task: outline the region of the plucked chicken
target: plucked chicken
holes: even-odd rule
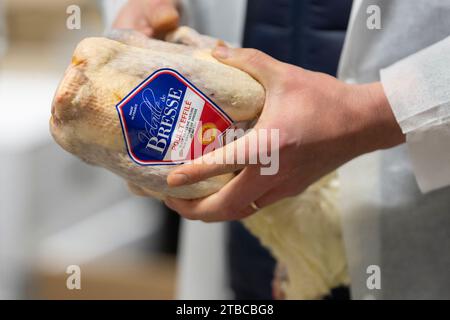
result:
[[[217,191],[231,179],[234,175],[225,175],[205,180],[189,186],[168,187],[166,177],[175,166],[171,165],[145,166],[138,164],[129,157],[116,105],[153,72],[165,68],[175,69],[192,83],[236,122],[251,122],[258,118],[264,104],[265,95],[264,88],[249,75],[235,68],[220,63],[211,56],[211,48],[217,41],[199,34],[188,28],[182,27],[167,36],[167,40],[178,43],[171,43],[147,38],[136,32],[114,31],[109,38],[89,38],[82,41],[77,47],[54,97],[50,127],[53,137],[60,146],[88,163],[106,168],[127,180],[131,189],[137,193],[163,199],[167,196],[189,199],[204,197]],[[348,284],[347,268],[336,200],[338,188],[336,178],[334,174],[324,178],[296,197],[287,198],[263,209],[242,221],[287,269],[288,279],[282,286],[287,299],[315,299],[327,295],[332,288]]]

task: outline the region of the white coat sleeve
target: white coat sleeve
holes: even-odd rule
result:
[[[416,179],[422,192],[427,192],[450,185],[450,37],[447,38],[416,53],[380,71],[381,81],[394,114],[406,138]]]

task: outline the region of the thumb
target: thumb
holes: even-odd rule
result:
[[[238,48],[230,48],[221,43],[213,50],[212,55],[221,62],[239,69],[249,74],[262,84],[266,88],[270,83],[271,79],[275,78],[274,76],[282,71],[283,63],[256,49]]]
[[[147,11],[147,15],[150,22],[151,27],[154,29],[156,34],[164,34],[168,32],[173,30],[178,27],[180,17],[177,9],[173,0],[153,0],[148,3]]]
[[[250,163],[256,163],[255,157],[257,157],[257,136],[254,131],[250,132],[234,141],[229,143],[222,147],[206,154],[201,157],[196,159],[173,170],[167,178],[167,183],[171,187],[194,183],[216,176],[235,172],[243,168]]]

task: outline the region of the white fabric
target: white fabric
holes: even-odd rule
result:
[[[226,255],[226,229],[224,223],[207,224],[197,221],[191,221],[183,219],[179,241],[179,249],[177,271],[177,286],[176,299],[230,299],[233,297],[229,285]]]
[[[416,178],[423,192],[449,185],[449,144],[448,111],[450,70],[447,38],[450,34],[450,2],[437,0],[404,1],[400,0],[360,0],[353,13],[340,63],[339,78],[351,83],[365,83],[379,80],[382,68],[382,82],[394,112],[402,128],[407,134],[407,144],[388,150],[375,152],[355,159],[341,168],[343,226],[352,283],[352,294],[354,298],[412,298],[450,298],[450,255],[447,247],[450,242],[450,188],[446,187],[423,195],[417,185]],[[366,286],[367,267],[373,263],[381,268],[381,290],[371,290]],[[367,29],[368,5],[377,5],[381,10],[381,30]]]
[[[407,141],[417,181],[421,190],[427,192],[450,185],[450,85],[450,37],[447,38],[413,55],[408,57],[381,71],[381,80],[393,111],[397,120],[401,127],[403,132],[407,134]]]
[[[404,133],[408,133],[415,130],[436,122],[438,120],[450,117],[450,71],[450,37],[441,41],[400,61],[389,67],[381,70],[381,79],[383,83],[385,91],[396,117]]]
[[[388,1],[358,1],[353,5],[352,22],[349,26],[347,40],[342,56],[339,75],[341,79],[351,82],[368,82],[380,80],[379,70],[385,68],[381,73],[381,79],[396,117],[404,132],[408,134],[421,127],[421,130],[414,133],[415,138],[408,137],[408,144],[412,150],[411,154],[417,180],[422,191],[426,192],[450,185],[450,174],[443,164],[448,163],[448,152],[439,152],[435,149],[425,158],[421,152],[429,149],[423,149],[428,140],[419,136],[426,136],[424,125],[433,123],[433,131],[438,130],[437,121],[444,132],[446,127],[443,120],[450,116],[450,90],[447,85],[450,76],[446,71],[450,65],[449,55],[450,47],[450,39],[445,39],[449,34],[448,30],[450,9],[449,4],[439,0],[409,2],[400,0]],[[369,5],[377,5],[381,10],[382,30],[372,30],[367,27],[368,9]],[[429,163],[441,163],[439,170],[435,167],[431,167]],[[436,179],[436,171],[441,171],[440,179]],[[414,55],[407,59],[390,65],[410,55]],[[417,51],[429,47],[418,54]],[[409,90],[410,87],[415,87],[413,91]]]
[[[449,184],[450,178],[450,120],[439,120],[434,123],[413,131],[407,134],[407,141],[409,148],[409,152],[417,181],[421,190],[427,192],[445,187]]]

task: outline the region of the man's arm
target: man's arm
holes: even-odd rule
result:
[[[250,49],[232,49],[219,46],[214,52],[215,57],[222,62],[247,72],[260,82],[266,89],[266,101],[261,116],[253,129],[279,129],[279,171],[274,175],[260,175],[260,165],[210,164],[212,159],[223,159],[232,153],[236,160],[239,153],[247,160],[254,156],[247,146],[248,142],[245,136],[219,149],[205,155],[194,163],[174,169],[168,177],[168,185],[175,186],[190,184],[217,175],[242,169],[235,178],[216,193],[203,199],[195,200],[169,199],[166,204],[188,218],[210,221],[239,219],[254,213],[251,203],[264,207],[283,198],[296,195],[316,181],[348,161],[362,154],[380,149],[390,148],[404,142],[405,138],[393,114],[380,82],[364,85],[350,85],[324,74],[305,70],[276,60],[256,50]]]

